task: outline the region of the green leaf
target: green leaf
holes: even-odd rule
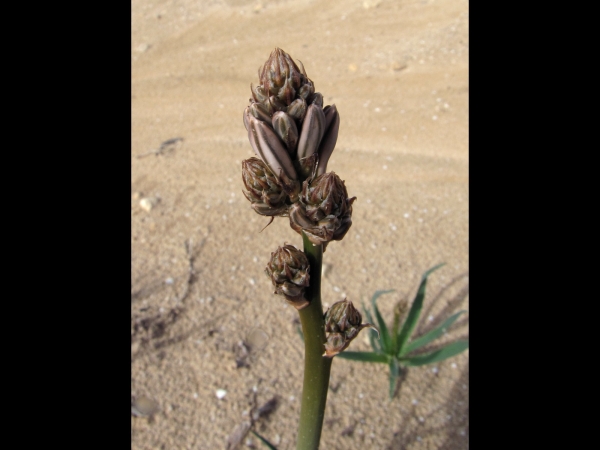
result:
[[[372,348],[375,352],[383,352],[379,333],[372,329],[368,329],[368,333],[370,344]],[[367,318],[367,322],[374,324],[374,322],[370,312],[363,303],[363,309]],[[375,339],[375,333],[377,333],[377,339]]]
[[[382,353],[368,352],[344,351],[340,353],[335,357],[357,361],[368,362],[375,362],[388,364],[391,358],[387,355]]]
[[[387,293],[394,292],[394,290],[383,290],[379,291],[376,291],[371,300],[372,305],[377,321],[381,336],[381,341],[382,347],[384,352],[388,354],[393,354],[391,340],[388,329],[377,307],[376,302],[377,298],[382,295]]]
[[[401,331],[397,337],[397,343],[396,347],[398,350],[398,354],[404,354],[404,348],[418,321],[422,308],[425,295],[426,285],[428,276],[434,271],[446,264],[442,263],[430,269],[423,274],[420,285],[406,320],[404,323]]]
[[[263,442],[269,449],[273,450],[277,450],[277,448],[267,440],[259,434],[253,430],[250,431]]]
[[[390,385],[390,389],[389,394],[391,400],[394,395],[396,387],[397,382],[400,372],[398,361],[396,358],[392,358],[389,362],[390,372],[390,379],[389,377]]]
[[[402,363],[408,366],[418,366],[438,362],[456,355],[460,353],[468,348],[468,340],[461,340],[450,344],[440,350],[428,354],[415,356],[401,359]]]
[[[300,326],[301,325],[297,325],[296,330],[297,328],[297,333],[298,333],[302,341],[304,342],[304,338],[302,330]]]
[[[403,354],[398,355],[401,357],[419,348],[428,344],[442,335],[443,335],[445,330],[451,326],[460,315],[467,311],[462,310],[452,316],[444,321],[440,326],[420,337],[414,340],[407,345],[403,351]]]

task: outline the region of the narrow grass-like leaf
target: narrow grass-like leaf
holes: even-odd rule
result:
[[[399,329],[400,311],[397,304],[394,308],[394,312],[392,328],[391,335],[392,347],[392,353],[396,355],[398,341],[397,337],[399,333]]]
[[[449,328],[462,313],[467,312],[464,310],[462,310],[452,316],[444,321],[440,326],[420,337],[416,339],[411,342],[403,349],[403,354],[398,355],[401,357],[423,346],[428,344],[439,337],[444,334],[445,329]]]
[[[250,431],[263,442],[269,449],[273,450],[277,450],[277,448],[267,440],[259,434],[253,430]]]
[[[383,290],[379,291],[376,291],[371,300],[372,305],[380,332],[381,336],[381,341],[384,353],[393,354],[392,349],[392,345],[390,335],[387,326],[380,313],[376,304],[378,297],[382,295],[387,293],[394,292],[394,290]]]
[[[375,330],[370,329],[367,330],[371,347],[376,352],[381,352],[383,351],[382,347],[379,332],[377,335],[377,339],[375,339]],[[369,310],[365,306],[363,302],[363,309],[365,313],[368,323],[374,324],[373,318]]]
[[[390,389],[389,394],[391,400],[394,395],[398,378],[400,371],[398,361],[394,356],[389,362],[390,372],[389,380],[390,384]]]
[[[366,362],[375,362],[388,364],[390,360],[390,356],[381,353],[369,352],[344,351],[340,353],[335,357],[351,360]]]
[[[398,350],[398,354],[404,354],[404,348],[418,321],[422,308],[425,295],[426,285],[428,276],[434,271],[446,264],[444,263],[437,265],[427,271],[423,274],[419,288],[410,310],[401,330],[397,337],[397,343],[396,347]]]
[[[298,333],[302,341],[304,342],[304,338],[302,330],[300,326],[298,324],[296,328],[297,329],[297,333]]]
[[[438,362],[453,356],[457,355],[468,348],[468,340],[461,340],[450,344],[440,350],[428,354],[415,356],[401,359],[402,363],[407,366],[418,366]]]

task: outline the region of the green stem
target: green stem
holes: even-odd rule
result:
[[[330,371],[332,359],[323,357],[325,339],[323,312],[320,293],[323,249],[322,245],[314,246],[302,232],[305,253],[309,261],[310,267],[310,284],[306,291],[306,297],[311,303],[299,312],[304,337],[305,349],[305,358],[304,377],[301,408],[297,442],[297,450],[317,450],[319,445],[329,384]]]

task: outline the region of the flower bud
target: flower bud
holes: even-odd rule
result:
[[[272,121],[272,126],[275,132],[286,146],[291,159],[295,159],[296,147],[298,140],[298,131],[295,122],[289,115],[282,111],[280,111],[273,114]]]
[[[309,81],[303,68],[301,70],[287,53],[280,49],[276,48],[265,63],[259,74],[260,81],[264,92],[268,95],[275,95],[287,106],[295,99],[297,91],[303,87]]]
[[[259,103],[253,103],[248,107],[250,114],[256,118],[262,121],[267,123],[271,123],[271,116],[269,112],[265,106]]]
[[[255,152],[271,170],[275,174],[279,175],[282,171],[289,179],[297,180],[297,175],[289,154],[287,150],[270,126],[256,118],[249,112],[249,108],[246,108],[244,119],[248,132],[248,137]]]
[[[327,310],[324,316],[325,326],[325,330],[327,334],[327,339],[324,356],[333,357],[348,347],[350,343],[357,335],[361,329],[368,327],[378,330],[371,324],[367,323],[363,324],[361,314],[353,305],[349,300],[345,299],[335,303]]]
[[[298,98],[291,103],[287,109],[287,113],[294,119],[299,123],[301,123],[305,116],[307,107],[306,102],[303,98]]]
[[[313,82],[310,82],[301,87],[298,93],[298,96],[303,99],[306,100],[314,94],[314,87],[312,83]]]
[[[279,111],[284,111],[284,113],[287,109],[287,105],[281,101],[275,96],[271,96],[268,100],[268,105],[267,107],[271,114],[271,115]]]
[[[335,105],[324,107],[324,113],[326,121],[325,133],[318,148],[319,162],[317,173],[317,175],[321,175],[326,172],[327,164],[336,144],[339,130],[340,118]]]
[[[251,158],[242,162],[242,174],[244,186],[243,194],[252,203],[252,208],[259,214],[267,216],[287,216],[288,205],[286,204],[287,194],[281,182],[259,158]]]
[[[307,158],[317,151],[319,145],[325,131],[325,116],[321,107],[312,103],[307,109],[306,115],[302,124],[298,145],[298,159]]]
[[[309,103],[317,106],[322,109],[323,107],[323,97],[321,93],[319,92],[315,92],[309,99]]]
[[[299,202],[291,206],[289,212],[291,227],[299,233],[304,232],[312,243],[316,245],[322,244],[326,247],[327,243],[333,240],[341,240],[351,226],[352,204],[357,197],[349,198],[344,182],[332,171],[319,176],[312,180],[304,180]]]
[[[265,269],[265,273],[270,277],[275,289],[274,293],[284,296],[288,302],[298,310],[300,310],[309,304],[308,300],[304,297],[305,289],[309,284],[309,274],[310,268],[308,260],[305,254],[291,245],[284,245],[271,254],[271,258]]]
[[[251,90],[253,95],[253,99],[257,102],[260,103],[264,103],[265,101],[268,97],[264,91],[262,86],[258,85],[260,86],[253,87],[251,83]]]
[[[316,175],[316,171],[319,160],[319,155],[315,151],[311,156],[294,161],[294,166],[297,172],[301,177],[301,179],[313,179]]]

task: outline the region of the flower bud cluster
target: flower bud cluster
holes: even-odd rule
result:
[[[337,142],[340,119],[335,105],[323,106],[323,96],[315,88],[301,63],[297,64],[282,50],[277,47],[259,72],[260,84],[255,87],[251,86],[252,96],[243,116],[250,143],[258,158],[252,158],[243,162],[242,167],[245,189],[244,193],[257,213],[268,216],[290,216],[290,226],[300,234],[304,231],[313,243],[326,245],[330,240],[341,240],[351,226],[352,203],[356,198],[349,198],[343,181],[334,172],[326,173],[327,163]]]
[[[345,299],[335,303],[329,308],[324,317],[325,323],[325,329],[327,341],[325,345],[325,351],[324,356],[328,357],[332,357],[338,354],[347,348],[351,342],[363,328],[369,327],[378,330],[371,324],[367,323],[363,324],[361,314],[353,305],[351,301]]]
[[[304,295],[306,286],[309,286],[309,279],[310,266],[306,256],[303,252],[291,245],[284,245],[271,254],[271,258],[265,269],[265,273],[270,277],[275,289],[274,293],[284,296],[288,302],[299,311],[310,304]]]

